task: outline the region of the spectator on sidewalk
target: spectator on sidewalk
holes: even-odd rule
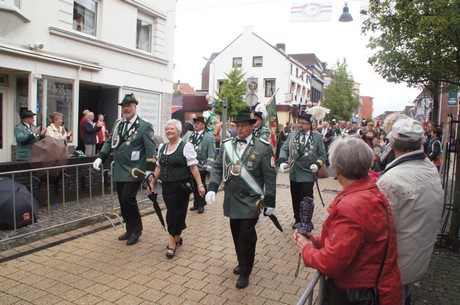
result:
[[[36,114],[26,108],[21,107],[19,115],[20,115],[21,121],[14,129],[14,133],[16,140],[17,144],[16,151],[16,161],[29,161],[31,153],[33,144],[45,136],[45,129],[42,130],[41,127],[36,127],[34,124]]]
[[[71,131],[66,131],[65,127],[63,125],[63,120],[64,118],[62,113],[58,112],[53,112],[50,115],[51,124],[46,128],[46,135],[57,139],[63,141],[64,145],[67,146],[67,144],[71,139],[73,132]]]
[[[267,143],[263,142],[252,134],[255,120],[249,110],[242,110],[235,119],[237,133],[237,137],[224,141],[216,161],[213,166],[206,201],[208,205],[215,201],[215,196],[221,182],[224,181],[224,215],[230,218],[230,227],[237,256],[238,264],[232,273],[239,275],[235,288],[241,289],[248,286],[254,263],[257,238],[256,226],[260,212],[258,204],[262,199],[266,207],[264,215],[268,216],[272,215],[275,207],[276,191],[276,173],[272,147]]]
[[[436,167],[439,173],[441,167],[442,161],[442,145],[441,141],[442,135],[442,129],[438,127],[434,127],[431,133],[431,138],[427,146],[427,151],[426,153],[428,157],[433,163]]]
[[[109,136],[109,132],[107,129],[106,123],[105,123],[103,114],[99,114],[98,116],[98,120],[95,125],[102,128],[98,131],[97,137],[96,150],[98,153],[102,147],[104,143],[108,138]]]
[[[395,122],[389,135],[390,144],[395,153],[396,159],[387,166],[377,182],[378,187],[388,199],[392,208],[395,220],[398,254],[399,252],[398,263],[402,277],[404,305],[411,304],[411,293],[415,282],[419,280],[427,270],[439,228],[443,206],[443,192],[439,175],[435,167],[426,156],[423,150],[424,131],[421,123],[410,118],[405,118]]]
[[[82,116],[79,123],[79,132],[78,145],[78,149],[82,151],[84,151],[84,142],[83,144],[84,133],[83,124],[84,124],[86,120],[86,115],[91,111],[87,109],[86,109],[82,111]]]
[[[373,162],[373,152],[361,139],[349,138],[335,140],[330,149],[330,159],[331,167],[336,171],[338,182],[342,185],[343,189],[335,198],[328,208],[328,218],[323,222],[321,234],[315,235],[307,232],[305,237],[296,230],[294,234],[294,242],[298,251],[302,256],[305,265],[318,270],[327,277],[325,287],[325,305],[360,304],[400,305],[402,300],[401,291],[401,280],[397,262],[398,257],[393,216],[389,203],[368,175]],[[354,295],[363,297],[359,303],[352,299]],[[373,304],[365,296],[373,296]]]
[[[97,125],[94,121],[94,117],[95,117],[93,112],[89,112],[86,117],[86,121],[83,125],[84,132],[84,136],[83,140],[85,147],[85,152],[86,156],[91,156],[95,155],[96,151],[97,136],[99,131],[101,130],[102,126]]]

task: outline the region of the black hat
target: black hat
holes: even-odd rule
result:
[[[201,122],[206,125],[207,125],[203,116],[199,116],[195,118],[193,118],[193,120],[196,124],[196,122]]]
[[[297,118],[302,119],[308,121],[309,123],[313,122],[311,120],[312,115],[307,113],[304,113],[298,116],[300,117]]]
[[[138,102],[135,97],[133,93],[129,94],[126,94],[124,98],[121,103],[119,103],[120,106],[131,103],[133,103],[137,105],[138,103]]]
[[[259,118],[263,119],[263,113],[258,111],[255,111],[254,114],[254,116],[258,116]]]
[[[34,116],[37,115],[30,110],[26,108],[22,107],[21,106],[20,112],[20,116],[21,120],[23,118]]]
[[[248,110],[243,110],[239,112],[236,118],[236,119],[232,122],[237,123],[245,121],[249,121],[250,124],[254,124],[257,120],[254,117],[253,113],[252,113]]]

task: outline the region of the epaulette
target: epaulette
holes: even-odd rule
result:
[[[118,122],[124,119],[122,118],[124,117],[117,119],[116,122]]]
[[[232,137],[230,137],[222,141],[225,142],[226,142],[235,138]]]
[[[141,118],[144,122],[149,123],[150,123],[150,122],[143,118]]]
[[[267,141],[261,138],[259,138],[260,142],[261,142],[267,145],[269,145],[271,144]]]

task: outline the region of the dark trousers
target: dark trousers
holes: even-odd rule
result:
[[[165,204],[167,209],[166,216],[166,220],[168,232],[171,236],[181,235],[183,230],[186,228],[186,223],[187,209],[189,201],[190,196],[190,192],[183,189],[180,182],[175,181],[171,182],[162,182],[162,193]]]
[[[303,199],[303,198],[307,196],[313,198],[313,190],[314,182],[295,182],[291,180],[290,183],[290,188],[292,203],[293,211],[294,213],[295,223],[299,223],[300,221],[299,213],[300,207],[300,203]]]
[[[238,261],[238,265],[241,270],[241,275],[249,276],[251,273],[253,268],[256,248],[257,236],[255,226],[258,220],[257,218],[253,219],[230,219],[230,226]]]
[[[205,199],[201,197],[198,191],[198,184],[196,183],[195,182],[193,191],[194,197],[193,207],[197,208],[200,207],[204,207],[204,205],[206,205]],[[205,193],[207,192],[206,178],[207,172],[205,171],[199,171],[202,183],[204,186],[206,192]]]
[[[116,184],[119,202],[120,204],[122,216],[126,224],[126,231],[129,233],[140,233],[143,229],[142,222],[136,197],[138,191],[141,185],[141,181],[137,182],[117,182]]]

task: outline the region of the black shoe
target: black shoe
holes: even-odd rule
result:
[[[125,233],[119,236],[118,239],[119,241],[123,241],[128,239],[129,234],[130,233],[126,232]]]
[[[197,209],[199,208],[194,206],[189,209],[191,211],[199,210]]]
[[[128,238],[126,244],[129,245],[133,245],[137,243],[142,233],[131,233]]]
[[[240,275],[241,271],[240,267],[238,266],[234,268],[233,273],[233,274],[238,275]]]
[[[202,214],[204,212],[204,208],[205,207],[201,206],[200,207],[199,206],[197,210],[199,214]]]
[[[249,276],[241,275],[240,275],[238,279],[236,284],[236,288],[241,289],[242,289],[248,286],[249,282]]]

